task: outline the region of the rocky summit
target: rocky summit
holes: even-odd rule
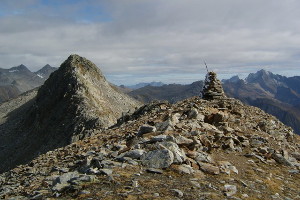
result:
[[[58,148],[92,135],[96,132],[109,127],[115,124],[122,114],[134,109],[141,104],[126,95],[119,92],[110,85],[96,65],[84,58],[77,55],[71,55],[60,67],[57,71],[53,72],[43,85],[39,89],[28,92],[15,99],[4,103],[0,105],[1,110],[0,117],[0,149],[0,171],[2,172],[19,164],[29,161],[39,154]]]
[[[165,102],[153,102],[139,108],[132,114],[123,115],[113,127],[100,131],[95,135],[43,154],[24,165],[20,165],[0,175],[0,198],[13,199],[158,199],[236,199],[263,199],[280,200],[300,199],[299,187],[300,183],[300,137],[294,134],[291,128],[286,126],[272,116],[255,107],[247,106],[234,98],[219,97],[208,100],[198,97],[190,98],[172,105]]]

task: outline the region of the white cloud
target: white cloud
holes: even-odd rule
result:
[[[275,73],[282,71],[283,66],[297,75],[299,66],[300,24],[299,20],[300,15],[297,9],[300,5],[300,1],[292,0],[263,0],[225,0],[221,1],[211,0],[189,0],[185,1],[173,0],[151,0],[97,1],[89,0],[52,7],[43,5],[34,0],[24,1],[23,5],[18,4],[19,1],[10,0],[4,2],[5,9],[10,8],[12,13],[16,10],[22,10],[21,14],[9,14],[1,15],[3,9],[0,5],[0,67],[7,68],[23,63],[35,71],[47,63],[58,67],[68,55],[74,53],[84,56],[98,65],[105,74],[109,75],[110,79],[116,82],[127,81],[119,77],[130,77],[131,82],[145,78],[155,80],[172,76],[177,78],[178,82],[187,80],[188,75],[205,73],[203,59],[207,62],[209,67],[224,75],[228,74],[232,75],[251,72],[261,68],[267,68]],[[85,10],[93,9],[90,13]]]

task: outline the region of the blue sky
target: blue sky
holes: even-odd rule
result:
[[[37,70],[48,63],[57,67],[71,54],[76,53],[89,59],[101,69],[111,82],[118,84],[132,84],[140,82],[161,81],[169,83],[189,83],[204,78],[205,70],[203,59],[207,62],[209,67],[218,73],[220,78],[228,78],[234,75],[244,76],[263,68],[276,73],[289,76],[300,75],[300,16],[299,12],[300,1],[294,0],[221,0],[118,0],[1,0],[0,9],[0,68],[9,68],[23,63],[33,71]]]

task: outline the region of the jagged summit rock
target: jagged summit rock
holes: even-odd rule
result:
[[[226,98],[221,82],[218,78],[217,80],[217,74],[214,72],[209,72],[207,73],[202,92],[202,98],[206,100],[211,100],[215,99]]]
[[[0,153],[0,172],[18,164],[23,163],[31,159],[39,153],[46,152],[52,149],[60,147],[94,134],[95,131],[99,131],[115,124],[121,116],[123,112],[127,112],[134,109],[141,104],[126,95],[115,90],[106,80],[99,68],[90,61],[77,55],[71,55],[60,67],[57,71],[53,72],[51,75],[39,89],[35,98],[26,103],[26,110],[21,112],[16,121],[14,116],[6,120],[7,123],[2,124],[3,130],[0,136],[4,136],[5,140],[0,141],[0,146],[6,146]],[[13,149],[22,149],[22,151],[16,151]],[[18,109],[11,112],[18,113]],[[14,119],[16,124],[13,126]]]

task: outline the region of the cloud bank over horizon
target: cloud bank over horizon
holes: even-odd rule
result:
[[[112,0],[25,0],[21,1],[13,0],[2,0],[0,7],[0,68],[9,68],[23,63],[34,71],[48,63],[57,67],[71,54],[75,53],[85,57],[94,62],[112,82],[129,84],[148,81],[189,82],[200,79],[206,71],[203,63],[204,59],[210,68],[218,73],[222,77],[247,74],[263,68],[270,71],[284,75],[300,75],[299,61],[300,49],[300,14],[297,10],[300,6],[300,1],[294,0],[261,0],[225,0],[221,1],[213,0],[126,0],[122,1]]]

